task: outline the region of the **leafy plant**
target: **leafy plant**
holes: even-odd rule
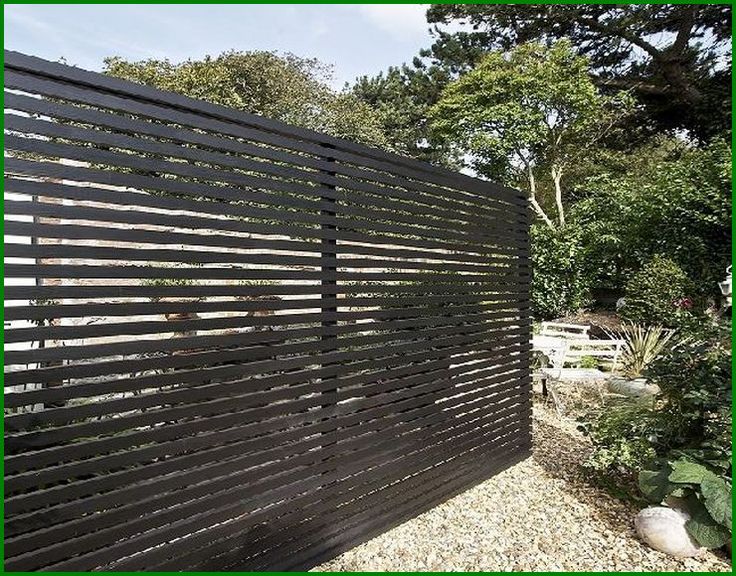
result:
[[[579,428],[584,434],[589,436],[595,449],[583,465],[591,471],[607,474],[612,471],[624,476],[640,469],[643,464],[656,456],[656,450],[652,445],[651,438],[653,430],[657,428],[657,414],[648,403],[630,400],[607,405],[588,416]]]
[[[625,304],[621,310],[622,316],[635,323],[660,325],[667,327],[679,327],[692,319],[694,304],[693,300],[694,286],[680,266],[670,259],[657,254],[651,261],[629,279],[626,285],[626,297]]]
[[[595,357],[591,356],[582,356],[579,362],[579,366],[584,369],[593,369],[598,367],[599,363]]]
[[[667,330],[659,326],[651,326],[645,327],[641,325],[632,323],[624,323],[621,330],[621,335],[625,342],[622,353],[622,363],[626,377],[637,378],[641,376],[646,368],[665,350],[675,334],[673,330]]]
[[[695,450],[711,454],[710,459],[724,460],[730,463],[732,447],[731,423],[732,419],[731,342],[730,331],[727,326],[702,324],[696,332],[691,332],[673,345],[670,351],[656,360],[645,372],[649,380],[660,388],[659,402],[661,411],[677,417],[680,423],[677,439],[669,448]]]
[[[693,146],[676,139],[662,137],[641,148],[626,152],[600,151],[597,156],[605,155],[605,160],[594,161],[594,165],[581,172],[581,180],[576,186],[576,195],[584,197],[571,208],[570,219],[584,230],[584,241],[592,267],[597,268],[596,285],[623,291],[633,275],[660,253],[675,262],[692,282],[696,294],[707,298],[720,296],[717,283],[723,279],[726,268],[731,263],[731,180],[731,148],[727,141],[716,140],[705,146]],[[660,320],[648,323],[663,324]]]
[[[731,363],[730,332],[726,326],[704,325],[697,331],[686,334],[652,362],[644,372],[650,382],[658,385],[660,392],[653,401],[629,401],[607,406],[603,410],[590,414],[582,426],[583,431],[590,435],[594,448],[585,466],[599,478],[615,479],[620,488],[626,488],[630,483],[632,473],[638,473],[650,459],[657,457],[672,460],[684,459],[698,462],[724,479],[730,478],[732,451],[731,420]]]
[[[578,311],[590,303],[591,278],[587,272],[586,252],[577,229],[569,225],[562,229],[554,230],[540,224],[536,224],[531,227],[531,255],[533,272],[531,286],[532,311],[536,319],[557,318]]]
[[[678,499],[678,503],[682,503],[691,517],[686,524],[686,528],[692,537],[702,546],[709,548],[717,548],[723,546],[729,539],[732,521],[732,509],[731,486],[729,481],[705,465],[682,457],[677,459],[657,459],[639,473],[639,487],[646,498],[658,504],[670,496]]]

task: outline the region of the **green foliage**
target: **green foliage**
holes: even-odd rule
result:
[[[532,194],[532,204],[540,215],[555,206],[560,224],[564,224],[561,195],[563,174],[578,158],[581,150],[593,146],[629,108],[631,102],[624,96],[604,97],[590,80],[587,59],[575,55],[568,41],[560,41],[549,47],[539,44],[520,45],[508,53],[492,52],[483,57],[474,68],[446,87],[440,100],[429,112],[433,132],[437,137],[453,143],[476,171],[491,178],[515,185],[523,184]],[[535,197],[543,173],[554,186],[555,199],[547,201],[546,211],[537,208]]]
[[[381,126],[370,106],[348,93],[336,93],[329,87],[330,69],[315,59],[300,58],[291,54],[279,55],[272,52],[258,51],[247,52],[229,51],[217,56],[175,64],[167,60],[149,60],[130,62],[118,57],[106,58],[103,72],[107,74],[274,119],[372,145],[390,147]]]
[[[568,162],[575,156],[581,143],[590,142],[610,117],[609,101],[600,95],[588,78],[588,60],[574,55],[569,43],[562,41],[549,48],[536,44],[523,45],[506,54],[499,52],[488,53],[475,67],[446,88],[440,101],[429,113],[436,132],[450,138],[474,157],[473,167],[484,174],[497,177],[527,163],[535,165]]]
[[[655,430],[665,430],[673,424],[660,418],[649,402],[625,400],[620,403],[607,405],[598,412],[589,416],[589,421],[580,426],[583,432],[589,436],[595,448],[584,464],[587,469],[595,475],[602,477],[612,473],[621,475],[625,481],[627,476],[639,470],[647,462],[656,456],[657,452],[652,443],[652,435]]]
[[[553,229],[541,224],[534,224],[531,228],[532,260],[533,271],[531,287],[532,308],[535,319],[548,319],[560,317],[579,310],[588,304],[591,280],[586,270],[585,250],[581,240],[580,231],[570,227],[559,229]]]
[[[656,459],[639,472],[639,487],[646,498],[655,503],[659,503],[669,496],[677,497],[683,503],[692,518],[686,524],[686,528],[693,538],[702,546],[709,548],[717,548],[723,546],[729,538],[732,524],[732,504],[730,479],[725,478],[708,466],[690,459],[682,458],[675,459]]]
[[[592,356],[584,356],[580,358],[579,367],[585,369],[593,369],[598,368],[599,364],[598,360]]]
[[[623,317],[634,322],[644,324],[654,324],[669,327],[677,327],[693,318],[694,294],[694,286],[682,269],[670,259],[657,255],[627,282],[625,304],[620,311]]]
[[[141,286],[160,288],[173,287],[181,287],[192,286],[195,284],[194,280],[185,278],[146,278],[141,280]],[[153,302],[158,302],[162,298],[158,296],[154,296],[149,298]]]
[[[717,66],[719,55],[730,54],[731,32],[731,7],[726,5],[624,4],[608,5],[592,4],[536,5],[493,4],[433,4],[426,16],[430,23],[464,22],[470,25],[453,32],[435,30],[436,42],[422,55],[430,57],[433,64],[445,66],[448,70],[461,71],[471,68],[490,50],[507,50],[531,41],[547,42],[569,38],[577,53],[590,59],[594,82],[604,90],[631,90],[642,104],[632,122],[632,132],[667,131],[684,128],[703,140],[731,129],[730,91],[731,79],[730,60]]]
[[[628,401],[609,406],[590,417],[582,428],[590,435],[594,448],[586,466],[600,477],[614,478],[624,488],[633,473],[639,472],[639,487],[648,498],[658,502],[668,495],[687,497],[692,493],[703,502],[702,488],[687,490],[685,484],[701,482],[700,468],[678,464],[676,476],[669,478],[674,469],[663,472],[661,463],[684,460],[697,463],[730,484],[732,449],[731,422],[731,362],[730,333],[726,326],[706,325],[697,333],[689,333],[675,342],[669,351],[653,361],[645,373],[650,382],[659,385],[660,393],[654,402]],[[699,538],[706,538],[705,530],[718,532],[697,509],[692,507]],[[713,503],[719,499],[717,482],[706,482],[705,492],[710,495],[713,518],[724,518]],[[654,465],[648,462],[658,457]]]
[[[653,361],[663,353],[674,336],[674,331],[664,329],[660,326],[650,326],[646,327],[631,323],[626,323],[622,326],[621,335],[625,342],[622,352],[621,360],[626,376],[637,379]]]
[[[432,138],[429,132],[427,118],[428,109],[439,99],[442,90],[450,80],[448,72],[441,68],[434,66],[427,67],[417,60],[414,66],[389,67],[386,71],[372,77],[364,76],[357,79],[354,85],[350,87],[350,93],[373,109],[391,146],[395,151],[420,159],[452,167],[456,165],[456,160],[446,146]]]
[[[585,231],[585,243],[590,252],[590,261],[597,265],[596,284],[612,288],[621,289],[633,273],[640,269],[657,254],[663,254],[677,263],[692,280],[697,294],[707,295],[718,293],[717,282],[723,279],[726,267],[731,263],[731,148],[724,141],[715,141],[703,148],[694,148],[672,139],[664,139],[633,154],[608,154],[607,161],[592,170],[597,173],[578,187],[577,194],[586,196],[575,205],[570,218]]]
[[[730,467],[732,444],[731,436],[732,400],[730,331],[726,327],[703,325],[701,333],[690,333],[676,343],[669,352],[655,361],[646,372],[648,379],[660,388],[661,412],[677,417],[679,421],[678,436],[670,447],[675,449],[686,450],[689,455],[707,461],[711,465],[726,469]]]

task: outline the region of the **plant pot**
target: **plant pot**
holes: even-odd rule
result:
[[[654,396],[660,391],[658,386],[647,382],[646,378],[641,377],[632,379],[623,377],[614,377],[609,380],[607,387],[609,392],[631,397],[637,398]]]

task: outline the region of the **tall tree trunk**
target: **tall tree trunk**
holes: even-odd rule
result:
[[[536,182],[531,165],[527,163],[527,176],[530,192],[530,201],[533,208],[543,221],[553,230],[555,226],[539,204],[536,198]]]

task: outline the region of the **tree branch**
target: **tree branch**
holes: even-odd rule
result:
[[[695,24],[695,16],[699,6],[693,5],[682,6],[683,17],[675,40],[668,51],[674,54],[681,55],[689,43],[691,37],[692,29]]]
[[[618,36],[623,39],[639,47],[652,56],[655,60],[659,60],[663,53],[653,45],[640,38],[627,29],[616,26],[612,26],[604,24],[595,19],[583,17],[578,17],[578,23],[583,24],[594,30],[606,35]]]
[[[558,214],[558,219],[561,227],[565,225],[565,215],[562,200],[562,196],[561,181],[563,172],[562,168],[558,166],[559,167],[552,167],[551,172],[555,189],[555,198]]]
[[[649,82],[644,79],[624,78],[603,78],[599,76],[592,76],[591,78],[596,85],[606,87],[626,89],[633,89],[645,93],[653,95],[664,96],[672,92],[668,87],[656,85]]]

